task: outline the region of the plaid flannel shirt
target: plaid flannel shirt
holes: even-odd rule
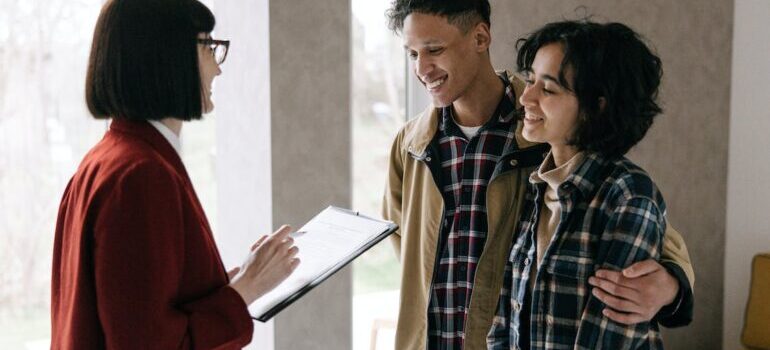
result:
[[[646,173],[627,159],[609,160],[595,154],[587,154],[583,164],[560,185],[557,191],[562,210],[560,221],[549,246],[543,256],[541,266],[535,277],[534,286],[530,291],[530,269],[535,267],[537,223],[546,183],[531,184],[505,273],[505,279],[494,323],[488,335],[488,349],[661,349],[662,344],[657,323],[653,321],[629,326],[615,322],[602,315],[604,304],[592,295],[588,279],[599,268],[619,270],[639,261],[659,257],[665,230],[665,204],[659,191]],[[528,334],[519,334],[521,330],[528,330]]]
[[[468,140],[453,120],[451,107],[444,108],[437,135],[437,153],[440,157],[440,168],[435,175],[445,202],[444,219],[439,237],[437,258],[428,310],[428,349],[463,349],[464,327],[467,315],[466,311],[472,291],[477,262],[482,253],[487,233],[486,190],[499,160],[506,150],[516,146],[515,132],[517,125],[515,106],[515,93],[505,74],[500,76],[505,86],[505,93],[491,119],[481,128],[476,136]]]

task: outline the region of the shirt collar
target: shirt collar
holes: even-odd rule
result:
[[[562,165],[558,167],[555,166],[552,150],[550,151],[543,162],[538,169],[530,175],[530,182],[535,184],[539,183],[546,182],[552,190],[557,190],[559,186],[567,180],[569,176],[575,172],[581,165],[585,156],[583,152],[579,152]]]
[[[565,183],[569,183],[579,190],[583,195],[587,197],[592,195],[594,190],[599,186],[606,176],[605,172],[608,164],[612,163],[612,160],[606,158],[597,153],[585,152],[584,161],[577,168],[566,180]]]
[[[181,144],[180,137],[164,124],[162,122],[154,120],[150,120],[149,123],[158,130],[161,134],[169,143],[174,149],[181,158],[181,149]]]
[[[118,134],[142,140],[152,147],[159,155],[173,166],[179,173],[184,175],[185,181],[189,183],[189,178],[179,155],[168,140],[153,126],[145,120],[131,120],[120,118],[112,118],[107,134]]]

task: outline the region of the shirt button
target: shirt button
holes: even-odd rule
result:
[[[463,306],[459,306],[457,309],[460,313],[461,311],[461,313],[465,311],[465,308]]]
[[[466,272],[467,269],[465,265],[461,265],[459,268],[460,271],[462,272]]]
[[[554,320],[552,316],[550,315],[546,315],[546,323],[550,326],[552,326],[554,322]]]
[[[518,313],[519,312],[521,311],[521,305],[518,301],[514,301],[513,303],[513,307],[514,311]]]
[[[525,258],[524,263],[525,266],[528,266],[530,264],[531,260],[529,258]]]
[[[509,161],[510,165],[514,167],[518,165],[518,161],[515,159],[513,159]]]

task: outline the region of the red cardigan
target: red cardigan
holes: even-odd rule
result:
[[[104,137],[85,157],[66,189],[61,202],[56,228],[52,278],[52,349],[213,349],[241,348],[251,341],[253,326],[244,301],[228,284],[228,279],[204,213],[180,158],[164,137],[149,123],[115,119]]]

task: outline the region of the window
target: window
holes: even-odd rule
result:
[[[50,340],[50,286],[54,228],[59,202],[64,189],[85,153],[100,140],[109,123],[91,118],[85,105],[84,90],[85,74],[94,26],[102,4],[101,0],[0,1],[0,150],[0,278],[0,349],[48,349]],[[183,135],[184,161],[212,225],[216,227],[216,191],[214,174],[214,121],[210,116],[199,122],[186,123]],[[210,6],[212,1],[203,1]]]
[[[84,102],[84,80],[92,32],[102,1],[53,0],[49,1],[3,1],[0,16],[0,194],[0,266],[4,267],[0,275],[0,344],[1,349],[48,349],[50,300],[51,259],[54,226],[61,194],[83,155],[103,134],[108,123],[90,118]]]
[[[386,24],[385,11],[390,4],[389,0],[354,0],[352,4],[353,20],[352,108],[353,114],[353,207],[357,210],[375,216],[379,216],[389,157],[390,147],[397,132],[406,119],[405,58],[400,39],[391,33]],[[372,343],[378,349],[392,349],[395,322],[398,309],[398,294],[400,275],[400,267],[392,247],[388,241],[382,241],[354,263],[353,349],[369,349]],[[377,334],[376,342],[372,339],[373,331]]]

